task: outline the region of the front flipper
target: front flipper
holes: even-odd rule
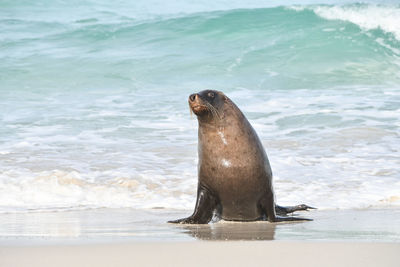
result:
[[[170,223],[189,224],[206,224],[211,221],[216,207],[218,202],[216,197],[215,197],[206,189],[199,186],[196,204],[195,209],[193,213],[190,217],[185,218],[171,221],[167,221]]]
[[[296,211],[301,211],[305,210],[306,211],[310,209],[316,209],[316,208],[308,206],[309,205],[302,204],[301,205],[291,206],[283,206],[275,205],[275,210],[277,215],[285,215],[289,213],[292,213]]]

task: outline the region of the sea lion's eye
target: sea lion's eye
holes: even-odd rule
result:
[[[213,98],[214,98],[214,93],[213,92],[209,92],[208,95],[208,97]]]

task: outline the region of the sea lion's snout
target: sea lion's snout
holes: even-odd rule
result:
[[[188,100],[190,108],[195,114],[199,116],[207,111],[207,107],[204,105],[203,101],[200,96],[196,93],[197,94],[192,94],[190,95]]]

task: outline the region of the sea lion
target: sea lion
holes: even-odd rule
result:
[[[291,207],[275,206],[272,179],[272,171],[265,151],[254,129],[240,110],[223,92],[211,90],[205,90],[195,94],[190,95],[188,100],[191,111],[198,117],[198,184],[196,205],[193,214],[186,218],[170,221],[170,223],[193,224],[205,224],[211,221],[214,217],[231,221],[247,221],[266,220],[272,222],[310,220],[306,218],[278,216],[299,210],[306,210],[312,207],[303,204]]]

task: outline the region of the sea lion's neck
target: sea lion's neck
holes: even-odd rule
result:
[[[219,114],[208,114],[204,116],[199,116],[197,117],[199,125],[199,129],[202,129],[203,132],[219,132],[226,128],[230,128],[241,127],[242,122],[246,124],[248,123],[242,112],[237,108],[235,104],[230,102],[224,105],[228,105],[222,110],[217,113]]]
[[[224,127],[224,125],[223,121],[213,121],[215,120],[209,121],[200,121],[199,119],[199,129],[203,129],[203,131],[207,131],[208,132],[213,131],[211,132],[217,131],[222,128]]]

